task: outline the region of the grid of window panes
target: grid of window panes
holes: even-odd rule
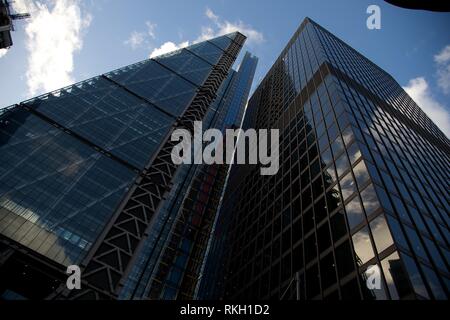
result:
[[[242,61],[239,68],[238,75],[236,79],[232,84],[234,92],[231,96],[231,100],[227,104],[231,110],[226,114],[226,118],[224,119],[226,128],[227,127],[235,126],[239,127],[240,126],[248,99],[250,90],[253,82],[253,79],[257,64],[258,58],[254,57],[248,52],[246,52]]]
[[[327,47],[325,51],[331,55],[340,52],[340,56],[334,59],[339,65],[339,69],[350,75],[352,79],[341,79],[340,83],[341,93],[347,103],[352,130],[357,139],[364,157],[371,169],[372,178],[379,186],[383,186],[389,196],[382,200],[382,204],[389,216],[390,225],[395,226],[400,222],[401,227],[393,233],[396,243],[406,251],[402,257],[413,282],[416,293],[426,298],[445,298],[449,291],[450,281],[449,267],[450,255],[449,249],[450,201],[450,166],[449,141],[443,134],[390,76],[330,34],[319,27],[319,36],[323,36]],[[388,108],[384,107],[371,98],[358,86],[358,82],[373,93],[387,102]],[[399,110],[401,114],[393,112],[391,108]],[[412,123],[403,118],[411,119]]]
[[[349,121],[374,183],[382,190],[383,197],[381,202],[387,215],[389,225],[394,228],[393,235],[396,243],[402,250],[402,258],[409,269],[410,279],[414,279],[414,290],[423,297],[441,299],[448,295],[450,280],[448,265],[450,258],[448,246],[450,240],[449,225],[449,203],[450,195],[448,186],[450,162],[449,156],[409,126],[382,109],[378,105],[344,82],[340,80],[341,94],[348,100]]]
[[[237,34],[233,33],[152,59],[146,60],[28,100],[13,108],[6,108],[0,115],[0,230],[1,234],[59,263],[67,265],[81,262],[125,196],[140,171],[146,168],[159,146],[166,138],[177,117],[182,114],[223,54],[224,50]]]
[[[120,295],[121,299],[142,299],[148,296],[151,286],[150,284],[154,282],[154,275],[160,255],[165,247],[178,212],[195,176],[195,170],[197,166],[185,164],[181,166],[174,180],[173,185],[167,198],[159,212],[157,219],[150,233],[151,236],[146,239],[144,246],[128,278]],[[234,70],[222,84],[217,93],[218,98],[213,102],[203,120],[203,129],[211,128],[211,123],[215,117],[221,105],[219,103],[222,99],[230,81],[234,73]],[[175,291],[179,283],[174,284],[170,282],[170,290]]]
[[[289,113],[295,107],[299,112],[286,126],[281,138],[280,169],[278,174],[270,178],[250,173],[245,183],[239,190],[244,190],[239,197],[247,200],[240,202],[238,215],[234,217],[233,236],[229,239],[234,239],[230,270],[232,275],[228,283],[227,291],[238,297],[281,298],[295,274],[299,272],[302,279],[302,297],[309,299],[324,297],[358,298],[362,294],[373,299],[373,293],[365,290],[363,278],[358,268],[375,262],[375,256],[367,252],[367,247],[361,247],[369,238],[368,219],[374,219],[372,230],[382,231],[385,241],[378,251],[393,250],[377,198],[358,148],[343,116],[344,108],[332,105],[328,97],[325,82],[321,86],[303,104],[288,108]],[[356,286],[356,291],[347,289]],[[320,147],[318,136],[322,139]],[[356,254],[351,250],[354,245]],[[384,290],[379,295],[385,294]]]
[[[385,101],[393,108],[399,110],[402,114],[410,119],[420,127],[424,128],[439,139],[449,149],[450,143],[446,136],[418,106],[414,102],[396,81],[387,73],[379,67],[345,43],[316,23],[311,22],[310,26],[314,26],[318,38],[324,49],[323,51],[326,56],[327,61],[359,83]]]
[[[249,107],[257,108],[254,127],[279,127],[282,132],[280,140],[280,169],[277,175],[270,177],[259,175],[259,168],[250,169],[239,178],[224,201],[224,209],[233,211],[228,251],[223,255],[229,258],[225,295],[229,297],[262,298],[295,298],[294,276],[300,276],[301,298],[312,299],[358,298],[371,299],[427,298],[444,299],[448,297],[449,285],[448,263],[449,165],[448,151],[435,141],[430,142],[429,134],[434,135],[433,129],[425,134],[384,106],[380,106],[365,90],[360,90],[361,84],[372,83],[369,78],[356,77],[344,80],[318,69],[314,75],[306,76],[308,67],[302,70],[309,82],[300,88],[307,93],[298,95],[288,108],[271,118],[269,100],[277,106],[276,94],[284,71],[275,65],[258,88],[249,103]],[[366,284],[369,266],[378,266],[381,277],[381,289],[369,290]],[[359,75],[365,66],[360,66],[358,70],[346,69]],[[382,79],[372,78],[377,85],[389,76],[383,75]],[[344,60],[335,67],[350,66]],[[302,26],[300,34],[309,29]],[[369,64],[362,57],[360,63]]]
[[[136,173],[119,163],[105,156],[22,108],[16,108],[2,115],[0,122],[0,233],[64,265],[79,263],[91,246],[135,178]]]
[[[183,201],[183,205],[172,210],[175,220],[170,235],[167,239],[153,272],[149,278],[138,286],[142,287],[146,283],[144,296],[153,299],[192,299],[199,275],[204,259],[211,229],[214,223],[216,211],[224,182],[223,178],[227,170],[227,165],[216,166],[205,165],[201,166],[194,166],[194,175],[184,182],[189,186],[180,196]],[[240,123],[240,119],[236,119],[238,114],[242,114],[241,110],[245,107],[256,65],[256,59],[249,54],[246,54],[241,64],[238,72],[233,71],[224,82],[218,92],[218,97],[213,103],[210,111],[205,118],[204,129],[211,127],[222,130],[231,126],[236,122]]]
[[[190,279],[197,279],[209,233],[206,227],[208,223],[212,226],[212,221],[203,221],[205,212],[213,216],[218,201],[217,188],[220,196],[221,181],[214,181],[218,171],[216,167],[208,166],[182,165],[174,180],[174,185],[161,209],[149,237],[146,242],[120,295],[120,299],[141,299],[149,297],[155,298],[172,299],[182,295],[192,299],[191,289],[196,285],[190,285]],[[243,114],[238,110],[245,107],[256,65],[256,59],[247,53],[240,66],[239,72],[232,71],[217,92],[217,97],[211,105],[203,121],[203,130],[212,127],[220,129],[226,126],[230,126],[238,116],[236,114]],[[214,53],[218,47],[206,41],[204,46],[194,45],[186,49],[200,54],[205,50],[209,53]],[[225,39],[218,39],[210,42],[219,43],[230,43]],[[187,222],[178,220],[182,215],[185,220],[187,214],[191,215]],[[185,200],[189,205],[188,209],[183,204]],[[188,210],[184,214],[181,210]],[[202,229],[198,225],[201,221]]]
[[[317,39],[317,37],[311,24],[303,24],[293,37],[288,45],[282,53],[256,90],[255,95],[262,94],[259,109],[263,109],[258,114],[258,124],[262,127],[267,127],[279,117],[315,73],[324,61],[324,55]]]
[[[101,77],[97,77],[80,83],[65,89],[60,90],[57,95],[51,93],[42,98],[26,102],[27,105],[61,125],[140,169],[144,168],[148,163],[151,157],[168,133],[175,119],[157,109],[152,105],[143,101],[120,87]]]

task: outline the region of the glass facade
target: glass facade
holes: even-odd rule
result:
[[[68,265],[79,263],[88,251],[126,192],[136,176],[134,171],[100,153],[68,134],[53,126],[32,113],[21,108],[15,108],[3,114],[0,124],[1,141],[0,146],[0,173],[1,177],[0,192],[0,230],[1,234],[61,264]]]
[[[301,25],[250,99],[243,127],[280,129],[280,170],[275,176],[261,176],[258,166],[233,166],[220,214],[224,221],[216,238],[226,238],[226,245],[221,247],[222,257],[216,283],[202,293],[202,298],[324,299],[448,299],[450,287],[449,260],[450,164],[450,141],[412,100],[392,77],[342,41],[308,18]],[[381,286],[375,289],[367,285],[370,275],[369,268],[378,267]],[[296,292],[296,283],[300,288],[300,297]]]
[[[147,224],[152,226],[141,253],[137,254],[136,265],[131,274],[124,275],[123,297],[143,298],[149,292],[135,293],[150,283],[147,273],[151,267],[148,261],[157,257],[158,248],[165,248],[167,239],[173,233],[172,226],[177,217],[183,195],[190,190],[193,177],[201,175],[194,166],[181,166],[176,169],[167,197],[162,198],[157,212],[150,216],[151,200],[145,195],[135,200],[130,200],[136,192],[149,188],[152,196],[162,184],[161,179],[146,176],[157,170],[162,151],[170,141],[170,133],[182,123],[186,125],[190,119],[200,116],[207,127],[214,125],[218,114],[227,113],[229,106],[220,101],[225,97],[232,98],[228,87],[242,74],[229,71],[246,37],[236,32],[200,43],[151,59],[136,63],[0,110],[0,297],[44,298],[65,275],[65,266],[76,264],[84,267],[85,281],[95,288],[110,290],[113,298],[121,296],[114,288],[119,282],[118,269],[124,273],[132,255]],[[106,281],[96,275],[89,278],[90,271],[98,266],[99,262],[111,268],[110,279]],[[120,210],[133,206],[130,211],[137,216],[136,222],[123,221]],[[20,263],[18,248],[25,250],[36,261]],[[41,292],[32,284],[54,276]],[[119,266],[109,253],[105,255],[105,244],[108,250],[115,245],[113,252],[120,254]],[[147,216],[138,215],[134,204],[140,200]],[[31,266],[36,273],[31,280],[26,278],[26,269]],[[233,109],[235,118],[243,112]],[[248,90],[235,93],[248,96]],[[47,271],[48,264],[57,270]],[[204,116],[201,107],[207,108]],[[241,101],[247,100],[247,96],[242,96]],[[149,187],[149,181],[156,187]],[[107,238],[113,232],[113,238]]]
[[[217,207],[225,181],[224,177],[228,169],[228,165],[182,165],[180,171],[175,178],[174,186],[159,213],[158,222],[153,228],[152,235],[147,241],[121,293],[120,299],[144,299],[149,297],[153,299],[193,299],[200,271],[204,261],[211,230],[214,224]],[[232,71],[218,90],[217,97],[212,104],[203,121],[203,130],[210,128],[222,130],[235,126],[239,127],[241,122],[256,68],[257,59],[247,52],[244,56],[238,71]],[[219,43],[229,43],[223,38],[218,38]]]

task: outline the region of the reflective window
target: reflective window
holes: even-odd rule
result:
[[[0,130],[0,175],[2,179],[0,186],[0,232],[18,242],[64,265],[79,263],[104,227],[132,183],[136,174],[122,165],[101,154],[69,135],[22,109],[16,109],[4,117]]]
[[[152,103],[175,116],[179,116],[186,108],[196,93],[197,87],[174,73],[160,65],[153,60],[149,60],[134,72],[120,69],[110,73],[107,76],[122,85],[124,85],[133,92],[147,99]]]
[[[361,156],[361,152],[356,142],[354,142],[347,150],[349,157],[350,160],[352,164],[356,162]]]
[[[409,240],[410,240],[412,246],[412,250],[420,257],[426,260],[428,260],[428,258],[425,252],[425,250],[415,230],[407,226],[405,226],[405,231]]]
[[[386,192],[383,188],[381,188],[378,186],[376,186],[376,191],[379,201],[380,201],[383,208],[390,212],[392,212],[394,211],[389,198]]]
[[[362,161],[356,165],[353,169],[353,171],[359,188],[360,187],[361,188],[369,179],[369,175],[365,166],[364,161]]]
[[[346,146],[348,146],[350,143],[354,138],[352,128],[353,127],[349,126],[342,132],[342,136]],[[338,119],[339,125],[340,123],[341,128],[345,128],[345,125],[349,124],[345,113],[343,113]]]
[[[387,286],[391,296],[391,299],[397,300],[406,296],[411,293],[411,289],[409,283],[405,270],[399,256],[397,252],[396,252],[383,259],[381,263]]]
[[[403,203],[400,198],[396,197],[397,196],[392,196],[392,199],[395,207],[400,218],[406,221],[411,223],[411,221],[408,214],[406,209]]]
[[[404,262],[407,272],[407,273],[412,284],[413,288],[415,292],[416,293],[425,298],[429,298],[429,295],[427,291],[419,271],[417,266],[413,259],[407,255],[405,254],[401,254],[402,261]]]
[[[393,240],[384,216],[379,216],[374,220],[370,223],[370,227],[378,253],[380,253],[386,249],[393,244]]]
[[[163,113],[150,104],[146,103],[117,86],[102,78],[97,78],[73,86],[60,92],[58,96],[51,95],[45,99],[37,99],[32,102],[31,107],[53,120],[120,158],[139,168],[143,168],[148,162],[168,132],[175,119]]]
[[[322,162],[326,165],[328,165],[332,160],[332,156],[330,148],[329,148],[324,152],[322,153],[321,158]]]
[[[392,179],[385,171],[381,171],[381,173],[383,180],[386,185],[387,190],[391,193],[395,193],[397,192],[396,188]],[[376,161],[377,165],[379,164]]]
[[[352,175],[350,171],[349,173],[342,178],[341,177],[340,183],[342,195],[344,201],[351,195],[356,191],[356,186]]]
[[[423,265],[421,265],[423,271],[427,280],[427,282],[431,289],[432,294],[433,294],[435,299],[441,300],[445,300],[448,298],[447,297],[444,290],[441,285],[437,277],[435,272],[430,268]]]
[[[349,164],[346,156],[344,152],[336,161],[336,167],[337,173],[339,177],[349,168]]]
[[[424,240],[426,248],[427,248],[433,260],[437,266],[439,268],[445,272],[449,271],[448,270],[437,248],[437,247],[432,241],[425,237],[421,238]]]
[[[189,51],[185,49],[180,49],[155,58],[155,60],[174,71],[178,74],[200,86],[203,84],[212,69],[212,65],[208,63],[197,57]]]
[[[432,221],[432,219],[424,215],[422,217],[425,219],[426,223],[430,229],[432,234],[436,240],[437,239],[439,241],[444,242],[444,241],[434,221]]]
[[[334,169],[334,165],[332,165],[330,166],[324,170],[325,181],[331,184],[336,181],[337,177],[336,178],[336,173]]]
[[[357,258],[358,265],[364,264],[375,256],[373,251],[369,234],[369,230],[367,226],[353,235],[352,239],[354,248]]]
[[[412,218],[416,225],[419,230],[428,234],[428,232],[423,221],[421,216],[418,210],[417,211],[414,207],[408,206],[408,210],[411,215]]]
[[[331,146],[332,150],[333,150],[333,154],[336,156],[340,154],[344,149],[344,145],[342,139],[339,137],[335,139]]]
[[[364,217],[363,211],[361,206],[360,201],[358,196],[357,196],[351,200],[345,207],[347,215],[347,219],[350,227],[350,229],[352,229],[356,226],[363,221]]]
[[[371,215],[380,207],[377,196],[374,189],[372,184],[369,185],[369,186],[364,189],[361,193],[361,197],[363,204],[365,210],[368,217],[370,218]]]
[[[407,243],[406,239],[399,223],[398,220],[389,215],[386,215],[386,218],[389,225],[392,231],[392,235],[394,238],[396,244],[406,249],[410,248],[409,247]]]
[[[230,38],[224,35],[225,36],[218,37],[211,39],[207,40],[210,42],[219,47],[223,50],[226,50],[230,45],[232,41]]]
[[[366,165],[369,172],[371,178],[373,182],[378,184],[381,185],[382,185],[381,179],[376,168],[369,162],[367,162]]]
[[[323,135],[319,140],[319,146],[320,152],[323,152],[328,146],[328,139],[327,135]]]
[[[210,63],[214,65],[218,63],[220,59],[223,54],[222,50],[216,46],[208,42],[202,42],[200,43],[194,44],[190,46],[189,46],[188,50],[192,52],[206,60]]]

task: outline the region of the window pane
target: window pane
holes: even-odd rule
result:
[[[338,269],[339,276],[340,278],[344,277],[353,271],[354,271],[354,264],[350,245],[348,240],[342,244],[338,247],[337,247],[335,252],[336,256],[336,260]]]
[[[338,212],[330,219],[330,223],[332,231],[333,241],[335,242],[340,239],[345,235],[346,235],[346,228],[345,219],[342,213]]]
[[[385,258],[381,263],[383,271],[385,276],[386,283],[390,293],[392,299],[396,300],[402,298],[411,293],[411,290],[407,276],[401,261],[397,252],[396,252]]]
[[[437,267],[446,272],[447,272],[447,268],[441,256],[438,251],[436,246],[432,241],[425,237],[423,237],[425,244],[433,260],[437,266]]]
[[[364,264],[365,263],[374,257],[374,254],[370,240],[368,227],[364,227],[364,228],[355,234],[352,238],[355,251],[357,257],[357,261],[358,265]]]
[[[353,168],[354,175],[359,187],[361,188],[368,180],[369,179],[369,175],[366,167],[363,161],[361,161],[358,165]]]
[[[344,201],[356,191],[356,187],[351,173],[349,173],[343,177],[340,182],[341,190],[342,192],[342,196]]]
[[[351,229],[363,221],[363,213],[361,205],[358,196],[357,196],[349,202],[345,207],[347,213],[347,217],[350,228]]]
[[[370,224],[370,226],[374,240],[378,253],[380,253],[393,244],[393,240],[384,216],[380,216],[373,220]]]
[[[349,158],[352,164],[356,162],[356,160],[357,160],[361,157],[361,153],[359,148],[358,147],[357,143],[355,142],[349,147],[347,151],[348,151]]]
[[[428,283],[435,298],[435,299],[442,300],[446,300],[447,298],[445,293],[437,277],[435,272],[431,269],[422,265],[423,270]]]
[[[0,129],[0,174],[2,178],[0,185],[0,231],[14,240],[61,264],[70,264],[79,263],[96,240],[137,174],[121,164],[101,154],[68,134],[54,127],[22,108],[18,108],[3,117],[4,123]]]
[[[380,207],[377,196],[374,189],[372,184],[371,183],[361,194],[361,196],[364,208],[368,217],[370,217],[372,213]]]
[[[409,247],[407,243],[403,232],[399,223],[396,219],[389,215],[386,215],[386,218],[390,227],[392,231],[392,235],[394,238],[396,245],[398,245],[406,249],[410,248]]]
[[[423,297],[428,298],[429,298],[429,296],[419,272],[419,271],[416,264],[412,258],[404,254],[401,255],[401,256],[406,268],[411,282],[413,286],[415,292]]]
[[[405,226],[405,229],[407,236],[411,243],[413,251],[420,257],[426,260],[428,260],[428,258],[426,254],[423,246],[415,230],[409,227]]]
[[[336,168],[338,175],[339,176],[340,176],[349,168],[349,164],[346,156],[344,152],[336,161]]]

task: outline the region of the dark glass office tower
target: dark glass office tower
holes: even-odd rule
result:
[[[202,298],[344,299],[448,299],[450,286],[449,261],[450,187],[450,141],[414,102],[391,76],[332,34],[311,20],[305,19],[250,99],[243,127],[280,129],[280,170],[275,176],[261,176],[258,166],[233,166],[219,217],[222,221],[215,237],[221,262],[206,268],[219,280],[203,286]],[[374,283],[373,270],[379,270],[380,288]]]
[[[162,238],[157,232],[168,206],[173,204],[172,198],[179,195],[172,190],[182,185],[187,166],[175,166],[171,159],[171,150],[176,143],[170,140],[171,132],[179,127],[193,131],[193,122],[214,118],[224,83],[231,82],[229,72],[245,40],[243,35],[237,32],[192,45],[177,51],[116,70],[1,110],[0,119],[0,294],[1,298],[114,299],[120,295],[136,263],[140,263],[139,253],[150,245],[156,246]],[[66,291],[66,265],[80,265],[82,272],[82,290]]]

